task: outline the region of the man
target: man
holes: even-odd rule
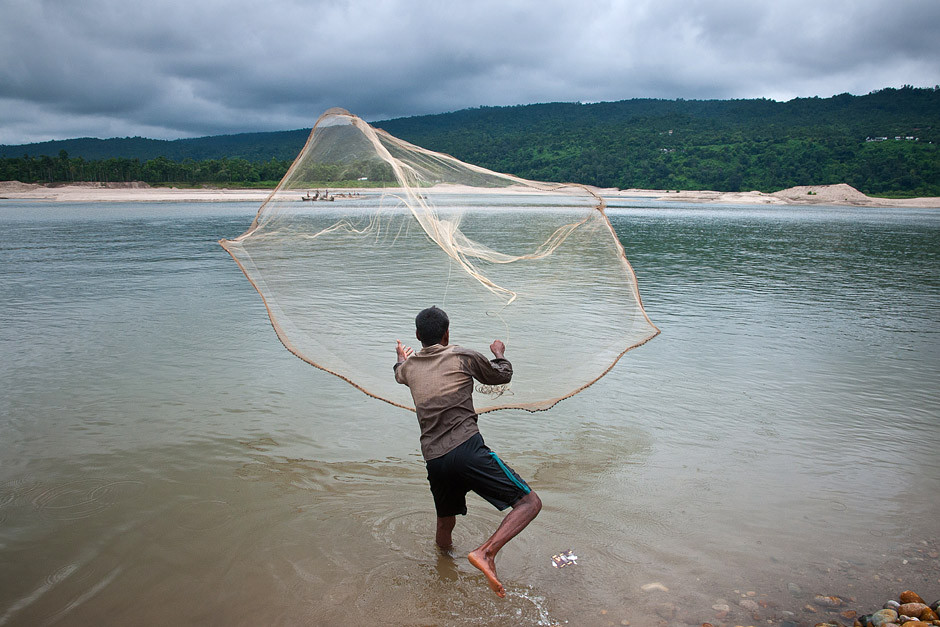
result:
[[[496,576],[495,557],[499,550],[531,522],[541,510],[541,501],[522,479],[485,445],[477,425],[478,418],[472,403],[473,379],[488,385],[508,384],[512,376],[512,365],[504,358],[505,345],[498,339],[489,346],[495,358],[491,361],[478,352],[449,344],[449,319],[443,310],[432,307],[423,310],[416,316],[416,337],[424,347],[417,353],[397,341],[396,381],[410,387],[421,431],[420,441],[437,515],[436,544],[443,549],[450,548],[457,515],[466,515],[466,493],[472,490],[502,511],[509,507],[513,508],[489,539],[468,555],[469,562],[484,573],[492,590],[500,597],[505,597],[505,589]]]

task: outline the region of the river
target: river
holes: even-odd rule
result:
[[[940,598],[940,454],[940,209],[696,205],[613,199],[608,212],[637,275],[647,313],[663,334],[629,353],[599,383],[547,412],[498,411],[479,421],[487,442],[539,492],[545,507],[534,523],[500,553],[497,565],[509,596],[498,600],[463,557],[498,525],[501,515],[475,496],[455,529],[456,556],[442,555],[433,545],[434,517],[412,413],[381,403],[290,355],[277,341],[260,298],[216,240],[243,232],[258,206],[251,203],[54,203],[0,200],[0,625],[175,624],[260,625],[554,625],[754,624],[755,619],[814,623],[829,615],[812,597],[835,594],[860,611],[872,611],[905,588]],[[578,564],[553,569],[550,556],[571,548]]]

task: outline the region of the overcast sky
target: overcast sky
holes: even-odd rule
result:
[[[310,127],[325,109],[338,105],[368,120],[451,111],[469,107],[559,101],[610,101],[641,97],[698,99],[767,97],[778,100],[843,93],[863,94],[886,87],[940,85],[940,0],[528,0],[349,0],[82,0],[0,0],[0,145],[87,136],[172,138]]]

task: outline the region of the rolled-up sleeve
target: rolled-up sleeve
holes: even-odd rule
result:
[[[394,370],[395,378],[398,383],[407,385],[402,366],[406,362],[398,362],[393,366]]]

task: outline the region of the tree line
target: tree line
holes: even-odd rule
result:
[[[81,157],[71,158],[65,150],[61,150],[56,159],[45,155],[36,157],[0,158],[0,180],[17,180],[30,183],[109,182],[141,181],[153,184],[173,183],[186,185],[219,184],[274,186],[284,177],[292,162],[273,158],[264,162],[254,163],[242,158],[227,158],[196,161],[191,159],[176,162],[162,156],[144,161],[138,159],[118,158],[87,160]],[[395,181],[391,166],[376,160],[361,160],[347,163],[313,163],[303,173],[303,178],[313,183],[356,184],[360,178],[379,183]]]
[[[178,162],[162,156],[144,161],[136,158],[115,158],[86,160],[82,157],[70,157],[65,150],[61,150],[56,158],[45,155],[0,158],[0,180],[17,180],[29,183],[118,182],[142,181],[153,184],[174,183],[194,185],[204,183],[258,184],[279,182],[290,166],[292,161],[273,159],[256,163],[240,158],[209,159],[198,161],[188,159]]]
[[[467,109],[451,113],[397,119],[374,123],[397,137],[483,167],[535,180],[583,183],[604,187],[772,192],[792,186],[847,183],[870,195],[940,196],[940,88],[888,88],[862,96],[843,94],[829,98],[799,98],[784,103],[765,99],[700,101],[643,99],[590,104],[560,103]],[[289,156],[299,152],[308,131],[299,130],[166,141],[131,138],[107,140],[71,140],[15,147],[0,147],[0,179],[29,182],[128,181],[274,185],[290,167]],[[369,170],[367,163],[325,165],[315,174],[323,183],[353,180],[365,176],[374,181],[390,180],[390,171]],[[173,154],[151,157],[70,157],[64,146],[101,153],[149,155],[168,150]],[[43,151],[33,156],[15,156],[34,149]],[[197,159],[185,155],[210,155]],[[59,153],[45,154],[59,146]]]

